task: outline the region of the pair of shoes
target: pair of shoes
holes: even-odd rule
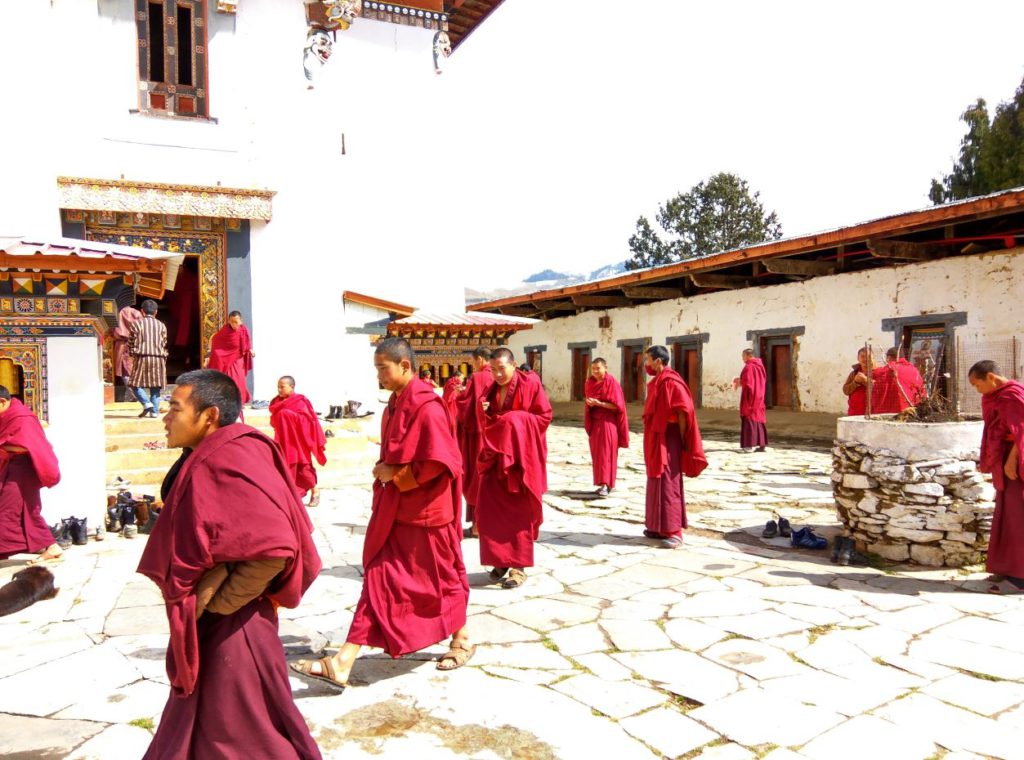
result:
[[[599,497],[606,497],[609,495],[610,491],[607,485],[601,485],[596,492]]]
[[[828,540],[815,534],[811,528],[807,527],[794,531],[791,537],[791,545],[795,547],[817,550],[821,550],[828,547]]]
[[[325,419],[331,421],[344,418],[345,417],[346,405],[331,405],[328,415],[326,415]]]
[[[775,538],[779,533],[778,525],[774,519],[767,521],[761,535],[765,538]]]
[[[508,573],[508,575],[502,583],[502,588],[509,589],[517,588],[523,585],[526,581],[527,577],[523,569],[517,568],[511,568]]]
[[[270,402],[266,400],[253,400],[250,405],[250,409],[255,410],[261,410],[268,409],[270,405]]]
[[[65,549],[72,545],[84,545],[88,543],[88,537],[87,518],[77,518],[73,516],[61,519],[60,523],[50,527],[51,532],[56,542],[60,548]]]
[[[660,548],[669,549],[678,549],[683,547],[683,540],[678,536],[668,536],[670,537],[663,538],[660,543]]]

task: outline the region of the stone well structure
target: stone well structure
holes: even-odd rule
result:
[[[837,436],[833,450],[833,488],[839,517],[859,546],[892,561],[908,561],[924,565],[956,567],[981,561],[988,546],[995,494],[987,476],[976,470],[982,430],[982,422],[920,423],[895,422],[891,415],[867,419],[861,416],[840,418],[837,425]]]

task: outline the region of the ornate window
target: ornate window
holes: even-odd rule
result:
[[[135,0],[138,41],[140,108],[142,112],[193,118],[207,118],[206,0]]]

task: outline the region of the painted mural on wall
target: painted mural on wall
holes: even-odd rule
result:
[[[434,34],[432,49],[434,70],[435,74],[439,75],[443,73],[443,69],[452,52],[452,44],[448,34],[444,31],[439,31]]]
[[[308,31],[303,56],[303,66],[305,77],[309,83],[307,89],[313,89],[318,75],[333,53],[333,42],[331,34],[321,29],[312,28]]]

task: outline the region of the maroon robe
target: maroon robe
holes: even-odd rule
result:
[[[317,485],[317,475],[311,460],[311,455],[316,457],[317,462],[322,466],[326,464],[325,446],[327,438],[311,404],[303,394],[294,393],[287,398],[275,397],[270,404],[270,423],[274,431],[274,439],[280,448],[289,467],[300,499]]]
[[[852,416],[865,415],[867,411],[867,391],[866,384],[858,384],[853,391],[848,397],[848,416]],[[852,366],[851,374],[848,378],[848,382],[852,382],[854,377],[859,373],[864,372],[864,370],[859,363]]]
[[[129,347],[131,336],[131,324],[143,318],[142,312],[132,306],[125,306],[118,314],[118,323],[113,332],[113,364],[115,377],[124,378],[130,377],[133,364],[133,359],[129,352]]]
[[[740,405],[741,425],[741,434],[740,447],[745,448],[762,448],[767,446],[768,440],[766,425],[766,408],[765,404],[766,388],[766,370],[761,359],[755,357],[745,362],[740,375],[741,393]]]
[[[58,461],[36,416],[16,398],[12,398],[8,410],[0,416],[0,510],[0,560],[19,553],[39,553],[54,543],[54,537],[41,515],[40,488],[56,485],[60,479]],[[28,450],[23,453],[8,452],[1,448],[7,445],[20,447]]]
[[[900,358],[897,362],[890,361],[885,366],[875,369],[872,374],[873,384],[871,401],[872,405],[872,414],[893,414],[898,413],[911,406],[916,406],[926,395],[924,381],[916,367],[904,358]]]
[[[319,759],[319,752],[291,696],[283,647],[278,634],[277,606],[296,607],[322,566],[311,536],[312,526],[294,491],[287,466],[277,446],[263,434],[243,424],[231,424],[208,435],[190,455],[186,453],[168,476],[174,479],[161,513],[142,555],[138,570],[156,583],[164,597],[170,632],[166,668],[172,691],[145,760],[178,760],[213,757],[229,760],[251,760],[257,757]],[[285,558],[285,568],[273,579],[264,594],[228,616],[208,612],[196,621],[196,589],[200,578],[217,564]]]
[[[665,368],[648,385],[643,417],[644,423],[644,454],[647,479],[645,524],[648,530],[662,536],[680,536],[687,523],[682,475],[695,478],[707,465],[691,393],[682,377],[672,369]],[[682,439],[678,427],[679,415],[687,417],[686,440]]]
[[[243,405],[252,399],[247,387],[246,378],[253,365],[251,354],[252,345],[250,333],[244,324],[233,330],[229,324],[223,327],[211,338],[211,350],[207,367],[223,372],[232,378],[239,390]]]
[[[443,388],[442,397],[448,411],[451,421],[452,433],[456,436],[456,440],[459,440],[458,429],[458,415],[457,406],[461,385],[460,376],[456,375],[447,380]]]
[[[986,569],[990,572],[1024,580],[1024,479],[1024,385],[1012,380],[992,392],[981,396],[984,428],[978,469],[991,474],[996,493],[996,504],[993,517],[986,563]],[[1015,443],[1018,447],[1017,480],[1011,480],[1005,476],[1004,465]]]
[[[607,485],[610,490],[616,486],[618,448],[629,448],[629,432],[625,398],[620,385],[611,375],[607,374],[601,381],[589,376],[585,384],[585,397],[616,405],[615,409],[585,406],[584,415],[584,427],[588,435],[592,460],[594,485]]]
[[[461,455],[452,432],[447,409],[428,381],[413,379],[400,394],[393,394],[381,420],[381,462],[402,468],[398,477],[386,484],[374,481],[372,511],[363,547],[364,580],[362,591],[346,641],[381,648],[393,657],[417,651],[449,637],[465,625],[469,590],[461,549]]]
[[[543,519],[542,498],[547,489],[546,460],[547,455],[546,432],[552,418],[552,408],[537,374],[516,370],[508,386],[503,405],[498,409],[497,397],[500,386],[494,383],[485,396],[490,405],[485,415],[480,455],[477,461],[478,477],[475,483],[476,523],[479,532],[481,561],[484,566],[526,568],[534,565],[534,545]]]
[[[492,373],[486,369],[474,373],[467,380],[465,390],[457,396],[456,405],[460,427],[458,439],[464,465],[462,480],[463,494],[467,504],[466,515],[468,521],[475,522],[475,513],[476,481],[478,477],[476,464],[481,450],[484,413],[481,403],[494,382]]]

